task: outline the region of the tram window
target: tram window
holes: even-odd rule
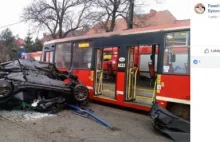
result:
[[[103,55],[104,54],[103,60],[104,58],[104,61],[108,61],[111,60],[112,51],[104,51]]]
[[[118,48],[116,47],[111,48],[113,47],[109,48],[105,48],[103,54],[104,54],[103,59],[105,61],[109,61],[115,58],[117,58],[118,54]]]
[[[49,62],[49,60],[50,54],[49,56],[50,52],[45,52],[45,61],[48,62]]]
[[[68,68],[70,67],[71,59],[71,43],[60,43],[62,44],[57,44],[56,47],[55,57],[55,61],[57,68]]]
[[[73,54],[73,65],[72,63],[73,68],[80,69],[90,69],[91,65],[92,55],[92,48],[81,48],[75,47]]]
[[[152,60],[150,58],[151,54],[140,54],[140,66],[139,64],[140,68],[140,71],[149,71],[149,67],[145,65],[147,64],[146,63],[152,62]],[[155,54],[155,71],[157,71],[157,60],[158,56],[159,55]]]
[[[166,36],[166,47],[171,46],[175,46],[179,45],[183,46],[187,46],[189,42],[188,41],[188,37],[187,39],[189,32],[187,32],[183,31],[185,32],[180,32],[168,33]]]
[[[164,58],[163,71],[164,73],[175,74],[189,74],[189,40],[188,35],[189,37],[189,32],[178,32],[176,33],[171,33],[167,34],[165,39],[166,39],[165,45]],[[172,61],[173,55],[175,55],[175,61]]]

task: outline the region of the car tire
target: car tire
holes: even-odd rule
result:
[[[87,87],[81,84],[79,84],[75,86],[73,90],[74,96],[74,100],[75,98],[76,102],[80,103],[84,103],[88,102],[89,95],[89,91]]]

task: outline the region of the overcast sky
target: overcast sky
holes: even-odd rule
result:
[[[1,20],[0,25],[0,32],[6,28],[6,27],[2,28],[3,26],[19,22],[20,21],[20,17],[22,13],[23,8],[29,4],[32,0],[0,0],[0,16]],[[160,10],[164,10],[168,9],[178,20],[185,19],[189,19],[189,1],[187,0],[157,0],[159,1],[163,1],[163,3],[161,4],[152,3],[148,6],[146,7],[146,11],[149,11],[150,9],[154,9],[158,11]],[[11,29],[14,35],[19,35],[19,37],[24,38],[25,38],[30,27],[29,25],[24,23],[19,23],[21,24],[17,24],[7,27],[10,28]],[[42,37],[42,33],[38,35],[37,34],[33,37],[39,36],[40,39]],[[149,1],[151,0],[147,0]]]

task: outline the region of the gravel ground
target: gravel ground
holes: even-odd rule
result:
[[[62,111],[55,115],[51,115],[27,111],[0,111],[0,141],[3,142],[69,142],[147,142],[172,142],[171,140],[164,136],[159,133],[152,128],[151,119],[148,115],[133,112],[93,103],[91,103],[90,107],[94,112],[98,116],[106,121],[116,128],[115,130],[111,130],[91,119],[82,117],[74,114],[69,110]]]

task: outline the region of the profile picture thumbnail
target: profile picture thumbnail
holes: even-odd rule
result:
[[[205,6],[201,3],[198,4],[194,7],[196,8],[194,8],[196,13],[199,14],[203,14],[205,11]]]

